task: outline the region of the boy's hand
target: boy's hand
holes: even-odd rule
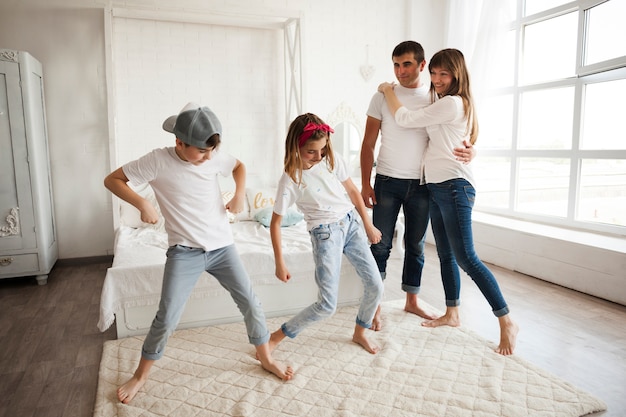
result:
[[[235,194],[231,200],[225,205],[225,208],[229,211],[234,214],[237,214],[243,211],[244,207],[245,196],[239,196]]]
[[[140,216],[142,222],[152,224],[156,224],[159,220],[159,215],[157,211],[151,203],[144,199],[144,201],[140,208],[141,218]]]
[[[275,274],[278,279],[284,282],[288,282],[290,280],[291,276],[289,271],[284,263],[277,263],[276,267],[276,271]]]

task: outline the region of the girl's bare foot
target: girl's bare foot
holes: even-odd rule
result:
[[[431,328],[443,326],[459,327],[461,323],[460,322],[458,307],[447,307],[446,312],[443,316],[435,319],[422,322],[422,326]]]
[[[370,329],[376,331],[380,331],[382,328],[382,321],[381,306],[379,305],[377,309],[374,317]]]
[[[121,403],[128,404],[134,398],[137,393],[145,383],[147,381],[144,379],[140,379],[134,376],[124,384],[118,388],[117,393],[118,398]]]
[[[495,350],[495,352],[504,355],[512,355],[515,347],[517,335],[519,331],[519,327],[509,318],[508,314],[502,317],[499,317],[500,327],[500,342],[499,346]]]
[[[370,342],[365,335],[365,331],[366,329],[360,326],[356,325],[352,340],[354,342],[361,346],[367,351],[372,354],[376,354],[380,349],[380,347]]]
[[[407,293],[405,305],[404,310],[407,312],[411,313],[428,320],[434,320],[438,318],[436,315],[426,311],[419,306],[418,301],[417,294],[413,294]]]

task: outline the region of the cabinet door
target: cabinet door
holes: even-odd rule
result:
[[[20,79],[18,63],[0,61],[0,251],[36,248],[36,240],[28,156]]]

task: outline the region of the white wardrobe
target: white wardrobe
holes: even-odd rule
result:
[[[46,122],[45,118],[42,67],[40,62],[26,52],[0,49],[0,278],[35,276],[40,285],[46,284],[49,273],[58,258],[58,250],[55,225],[51,184]]]

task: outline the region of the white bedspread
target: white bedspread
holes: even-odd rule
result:
[[[116,234],[114,257],[112,267],[108,269],[102,291],[98,327],[103,332],[112,325],[115,319],[115,312],[123,308],[157,304],[160,296],[167,244],[167,237],[164,233],[149,227],[136,229],[121,225]],[[232,224],[233,232],[238,251],[254,285],[283,284],[275,276],[275,265],[269,230],[255,221],[240,221]],[[292,281],[305,279],[312,280],[314,268],[310,239],[304,221],[294,226],[282,228],[284,257],[292,275]],[[225,292],[218,282],[207,273],[203,273],[191,295],[192,299],[210,297]],[[344,262],[343,268],[349,267],[348,262]]]

